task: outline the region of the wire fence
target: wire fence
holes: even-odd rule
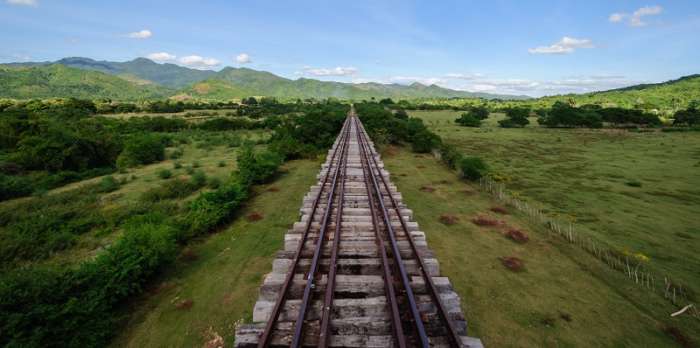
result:
[[[677,306],[684,306],[682,311],[688,313],[696,318],[700,319],[700,311],[693,303],[688,289],[673,281],[670,277],[656,274],[643,265],[648,262],[648,258],[641,254],[632,254],[620,252],[585,234],[578,232],[572,221],[564,222],[547,215],[543,210],[515,197],[508,192],[504,184],[495,181],[488,177],[482,177],[479,182],[480,188],[502,203],[514,207],[528,217],[532,222],[546,226],[548,233],[558,235],[569,243],[579,247],[603,262],[611,268],[626,275],[628,279],[643,288],[662,293],[665,299]]]

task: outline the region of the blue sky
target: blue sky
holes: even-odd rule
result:
[[[343,1],[142,1],[0,0],[0,62],[54,60],[69,56],[83,56],[103,60],[123,61],[141,57],[203,69],[219,69],[225,66],[242,66],[268,71],[290,78],[303,77],[350,82],[374,81],[388,83],[433,83],[450,88],[497,93],[539,95],[607,89],[642,82],[657,82],[700,72],[700,1],[633,1],[629,0],[549,1],[375,1],[367,0]]]

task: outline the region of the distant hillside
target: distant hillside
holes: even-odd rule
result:
[[[493,98],[523,98],[519,97],[476,93],[453,90],[433,85],[428,86],[417,83],[409,85],[369,83],[355,84],[302,78],[295,80],[284,78],[268,72],[244,68],[232,68],[228,67],[206,80],[196,83],[192,86],[181,91],[182,94],[197,98],[217,99],[238,98],[254,95],[259,96],[270,96],[282,98],[322,98],[333,97],[343,99],[349,99],[392,98],[396,99],[421,98],[446,98],[457,97],[470,98],[474,97]]]
[[[88,71],[57,64],[52,65],[38,65],[30,67],[22,67],[0,66],[0,97],[21,99],[61,97],[70,97],[90,99],[101,98],[109,98],[117,100],[136,100],[167,97],[173,92],[162,87],[153,85],[144,85],[97,71]]]
[[[216,71],[192,69],[168,63],[163,64],[159,64],[145,58],[139,58],[125,62],[97,61],[89,58],[77,57],[69,57],[54,62],[34,63],[14,63],[11,65],[28,66],[59,64],[80,69],[97,71],[133,80],[138,80],[142,83],[153,83],[172,88],[182,88],[207,78],[216,74]]]
[[[628,108],[638,107],[646,109],[673,110],[686,107],[692,101],[700,101],[700,75],[696,74],[661,83],[636,85],[623,88],[606,91],[575,95],[567,95],[547,97],[542,98],[543,101],[567,100],[571,99],[575,100],[577,104],[599,104],[607,106],[616,106]]]

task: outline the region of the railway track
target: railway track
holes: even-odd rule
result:
[[[480,340],[466,336],[466,321],[460,307],[460,300],[447,278],[439,276],[439,264],[427,246],[425,235],[412,219],[412,211],[402,203],[401,195],[393,184],[359,119],[351,111],[318,176],[319,181],[304,198],[300,219],[286,234],[284,248],[273,263],[273,271],[266,276],[253,312],[254,323],[240,326],[236,333],[236,347],[308,347],[480,347]]]

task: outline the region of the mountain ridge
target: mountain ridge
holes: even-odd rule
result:
[[[126,62],[114,62],[81,57],[67,57],[53,62],[31,62],[2,64],[6,66],[16,66],[35,67],[59,64],[78,69],[96,71],[136,81],[142,84],[149,82],[179,91],[178,95],[186,95],[203,98],[237,98],[255,95],[288,98],[321,98],[332,97],[353,99],[354,98],[448,98],[452,97],[498,99],[528,99],[528,96],[502,95],[454,90],[433,85],[428,86],[416,83],[410,85],[371,83],[353,83],[330,81],[324,81],[302,77],[294,80],[280,76],[270,72],[242,67],[226,67],[219,71],[193,69],[170,63],[157,63],[147,58],[140,57]],[[196,88],[201,83],[217,85],[221,89],[213,96],[203,92],[207,88]],[[224,88],[219,82],[211,82],[212,79],[222,80],[235,85]]]

